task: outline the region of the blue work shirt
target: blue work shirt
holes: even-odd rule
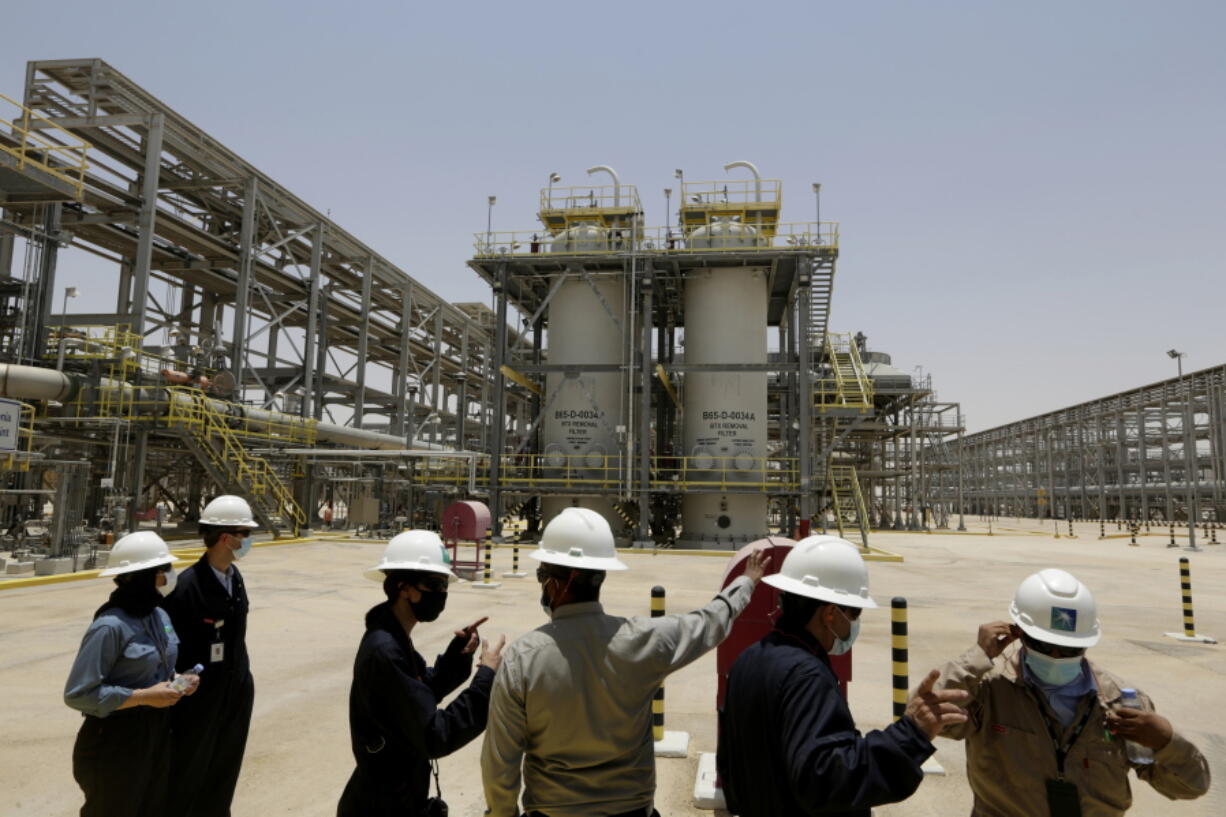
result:
[[[127,700],[135,690],[149,687],[172,678],[179,642],[167,613],[159,607],[146,617],[134,617],[117,607],[111,607],[93,621],[87,629],[65,685],[64,700],[68,706],[85,714],[102,718],[108,716]]]

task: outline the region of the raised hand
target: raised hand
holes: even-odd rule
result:
[[[479,664],[488,667],[493,670],[497,671],[502,661],[502,652],[506,643],[506,636],[502,634],[496,644],[491,645],[489,640],[482,642],[481,647],[481,652],[479,658]]]
[[[978,632],[977,642],[989,659],[994,659],[1011,643],[1019,637],[1020,631],[1015,625],[1002,621],[996,621],[981,625]]]
[[[905,711],[905,716],[910,718],[932,741],[947,726],[965,722],[968,716],[965,710],[957,704],[966,702],[969,698],[969,693],[964,690],[950,690],[934,691],[933,688],[940,671],[933,669],[920,685]]]
[[[772,559],[764,548],[751,553],[746,563],[743,575],[751,579],[755,586],[760,582],[769,567]]]
[[[482,617],[482,618],[465,628],[455,631],[455,637],[465,641],[465,645],[460,652],[463,654],[472,654],[476,649],[480,642],[478,630],[481,625],[488,621],[488,617]]]

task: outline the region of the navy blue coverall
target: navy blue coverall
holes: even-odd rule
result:
[[[181,699],[171,710],[174,808],[178,817],[228,817],[245,752],[254,699],[254,685],[245,641],[249,603],[242,577],[236,564],[230,566],[230,593],[214,573],[205,555],[181,574],[173,592],[163,602],[181,642],[175,669],[181,673],[199,664],[204,667],[196,694]]]
[[[468,687],[444,709],[438,708],[439,702],[469,677],[473,656],[462,652],[467,640],[455,637],[431,669],[416,650],[387,602],[370,609],[366,617],[366,630],[356,655],[349,707],[352,750],[357,764],[338,805],[338,817],[408,817],[421,813],[430,794],[430,761],[452,753],[480,735],[486,726],[491,688],[495,675],[491,668],[480,666]]]
[[[885,729],[861,735],[838,688],[838,681],[825,651],[808,632],[775,630],[740,655],[730,671],[720,726],[717,765],[730,812],[744,817],[778,817],[782,815],[838,815],[848,817],[868,817],[872,806],[901,801],[914,793],[922,779],[921,763],[935,751],[930,741],[909,718],[902,718]]]

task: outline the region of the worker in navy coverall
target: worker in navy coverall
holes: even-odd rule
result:
[[[966,721],[966,714],[957,704],[966,694],[931,692],[938,672],[931,672],[907,707],[905,716],[885,729],[859,734],[827,656],[848,652],[858,633],[861,610],[877,606],[868,594],[867,570],[856,546],[832,536],[813,536],[796,543],[778,572],[762,580],[780,590],[781,616],[774,631],[743,652],[731,668],[720,724],[717,763],[729,810],[743,817],[778,817],[782,815],[839,815],[867,817],[872,806],[902,801],[916,790],[922,779],[921,764],[934,752],[931,741],[944,725]]]
[[[351,746],[357,764],[339,801],[337,817],[408,817],[441,814],[438,804],[430,804],[430,777],[434,761],[466,745],[485,729],[491,690],[505,638],[495,645],[481,645],[480,666],[468,687],[443,709],[438,704],[470,676],[474,652],[480,642],[477,629],[486,619],[458,631],[432,669],[414,647],[411,637],[417,623],[436,621],[446,605],[448,583],[454,581],[449,556],[437,533],[415,530],[396,535],[387,546],[381,563],[364,575],[381,583],[387,600],[366,613],[366,629],[356,656],[349,702]]]

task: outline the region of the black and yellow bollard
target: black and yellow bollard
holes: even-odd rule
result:
[[[1175,540],[1175,524],[1172,519],[1169,526],[1169,533],[1170,537],[1169,542],[1167,546],[1169,548],[1173,548],[1178,546]]]
[[[1130,546],[1138,546],[1137,538],[1138,530],[1138,526],[1134,524],[1130,526],[1131,539],[1130,540]]]
[[[652,703],[653,739],[658,742],[663,740],[665,732],[664,721],[665,692],[662,684],[655,692]],[[665,616],[665,589],[658,585],[651,588],[651,617],[655,618]]]
[[[1211,537],[1209,543],[1215,545],[1219,544],[1217,538],[1217,534],[1218,524],[1215,522],[1210,524],[1210,533]]]
[[[1073,521],[1070,515],[1067,521],[1068,521],[1068,538],[1076,538],[1073,527]]]
[[[492,559],[493,541],[491,535],[491,531],[487,530],[483,548],[480,542],[478,546],[479,551],[483,551],[483,579],[479,582],[472,582],[471,587],[481,589],[493,589],[501,586],[501,582],[492,582]]]
[[[1100,520],[1100,539],[1104,539],[1106,537],[1105,530],[1105,521]]]
[[[908,701],[909,677],[907,604],[906,598],[894,597],[891,602],[891,624],[893,720],[898,721],[904,715]]]
[[[1195,630],[1190,573],[1190,560],[1186,557],[1180,557],[1179,561],[1181,596],[1183,612],[1183,633],[1167,633],[1164,635],[1180,640],[1216,644],[1216,639],[1209,636],[1198,635]]]
[[[520,571],[519,562],[518,543],[512,544],[512,565],[511,570],[500,574],[505,578],[521,578],[526,577],[527,573]]]
[[[654,754],[658,757],[686,757],[688,753],[689,736],[686,732],[665,731],[665,688],[662,684],[655,692],[652,702],[652,727],[654,746]],[[657,618],[665,615],[666,599],[665,587],[655,585],[651,590],[651,618]]]

